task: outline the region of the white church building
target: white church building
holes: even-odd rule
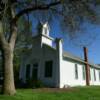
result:
[[[49,33],[50,29],[48,23],[44,23],[46,24],[40,25],[40,33],[33,37],[33,41],[32,46],[33,47],[29,48],[28,52],[23,52],[22,56],[21,57],[21,63],[19,77],[23,82],[26,82],[27,79],[39,80],[45,84],[46,86],[62,88],[69,86],[86,86],[87,84],[86,80],[87,76],[86,69],[86,63],[84,59],[77,57],[63,50],[62,43],[63,43],[62,39],[58,38],[54,39],[55,38],[50,37]],[[100,66],[90,63],[88,63],[89,67],[89,80],[88,78],[89,85],[100,85]],[[34,82],[33,83],[34,85]]]

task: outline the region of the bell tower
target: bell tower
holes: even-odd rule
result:
[[[49,33],[50,31],[50,27],[48,23],[49,22],[44,22],[46,23],[42,23],[41,34],[41,44],[45,44],[51,46],[52,46],[52,43],[54,39],[52,37],[51,38]]]
[[[48,22],[47,22],[43,24],[42,25],[42,34],[48,36],[49,36],[50,28]]]
[[[49,22],[41,23],[43,22],[39,22],[37,25],[37,31],[38,29],[37,33],[38,31],[37,35],[38,34],[35,39],[35,40],[39,42],[40,40],[41,44],[40,42],[41,46],[44,44],[51,46],[52,46],[54,39],[51,37],[50,36],[49,32],[50,34],[50,27],[48,23]]]

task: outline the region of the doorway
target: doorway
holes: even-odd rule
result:
[[[33,81],[34,80],[38,80],[38,63],[34,63],[33,65],[32,76]]]

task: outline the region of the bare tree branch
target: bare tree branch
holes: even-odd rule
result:
[[[12,33],[9,43],[11,44],[11,48],[14,49],[16,39],[17,35],[17,27],[15,26],[13,26]]]
[[[11,48],[14,49],[16,39],[17,35],[17,28],[16,23],[11,23],[10,28],[11,28],[10,31],[11,29],[11,34],[9,38],[9,42],[8,40],[9,44],[11,44]],[[11,8],[11,14],[12,20],[15,16],[15,12],[13,8]]]
[[[61,1],[56,1],[58,2],[49,3],[51,4],[38,5],[34,5],[31,7],[29,7],[21,11],[17,14],[16,15],[14,19],[13,17],[13,22],[15,22],[23,15],[30,12],[37,10],[46,10],[51,9],[49,8],[60,4],[61,4]]]
[[[7,42],[3,33],[3,28],[1,20],[0,23],[0,41],[1,43],[0,44],[6,44]]]

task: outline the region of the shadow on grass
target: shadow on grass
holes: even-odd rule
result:
[[[0,94],[3,94],[3,89],[1,85],[0,88]]]

